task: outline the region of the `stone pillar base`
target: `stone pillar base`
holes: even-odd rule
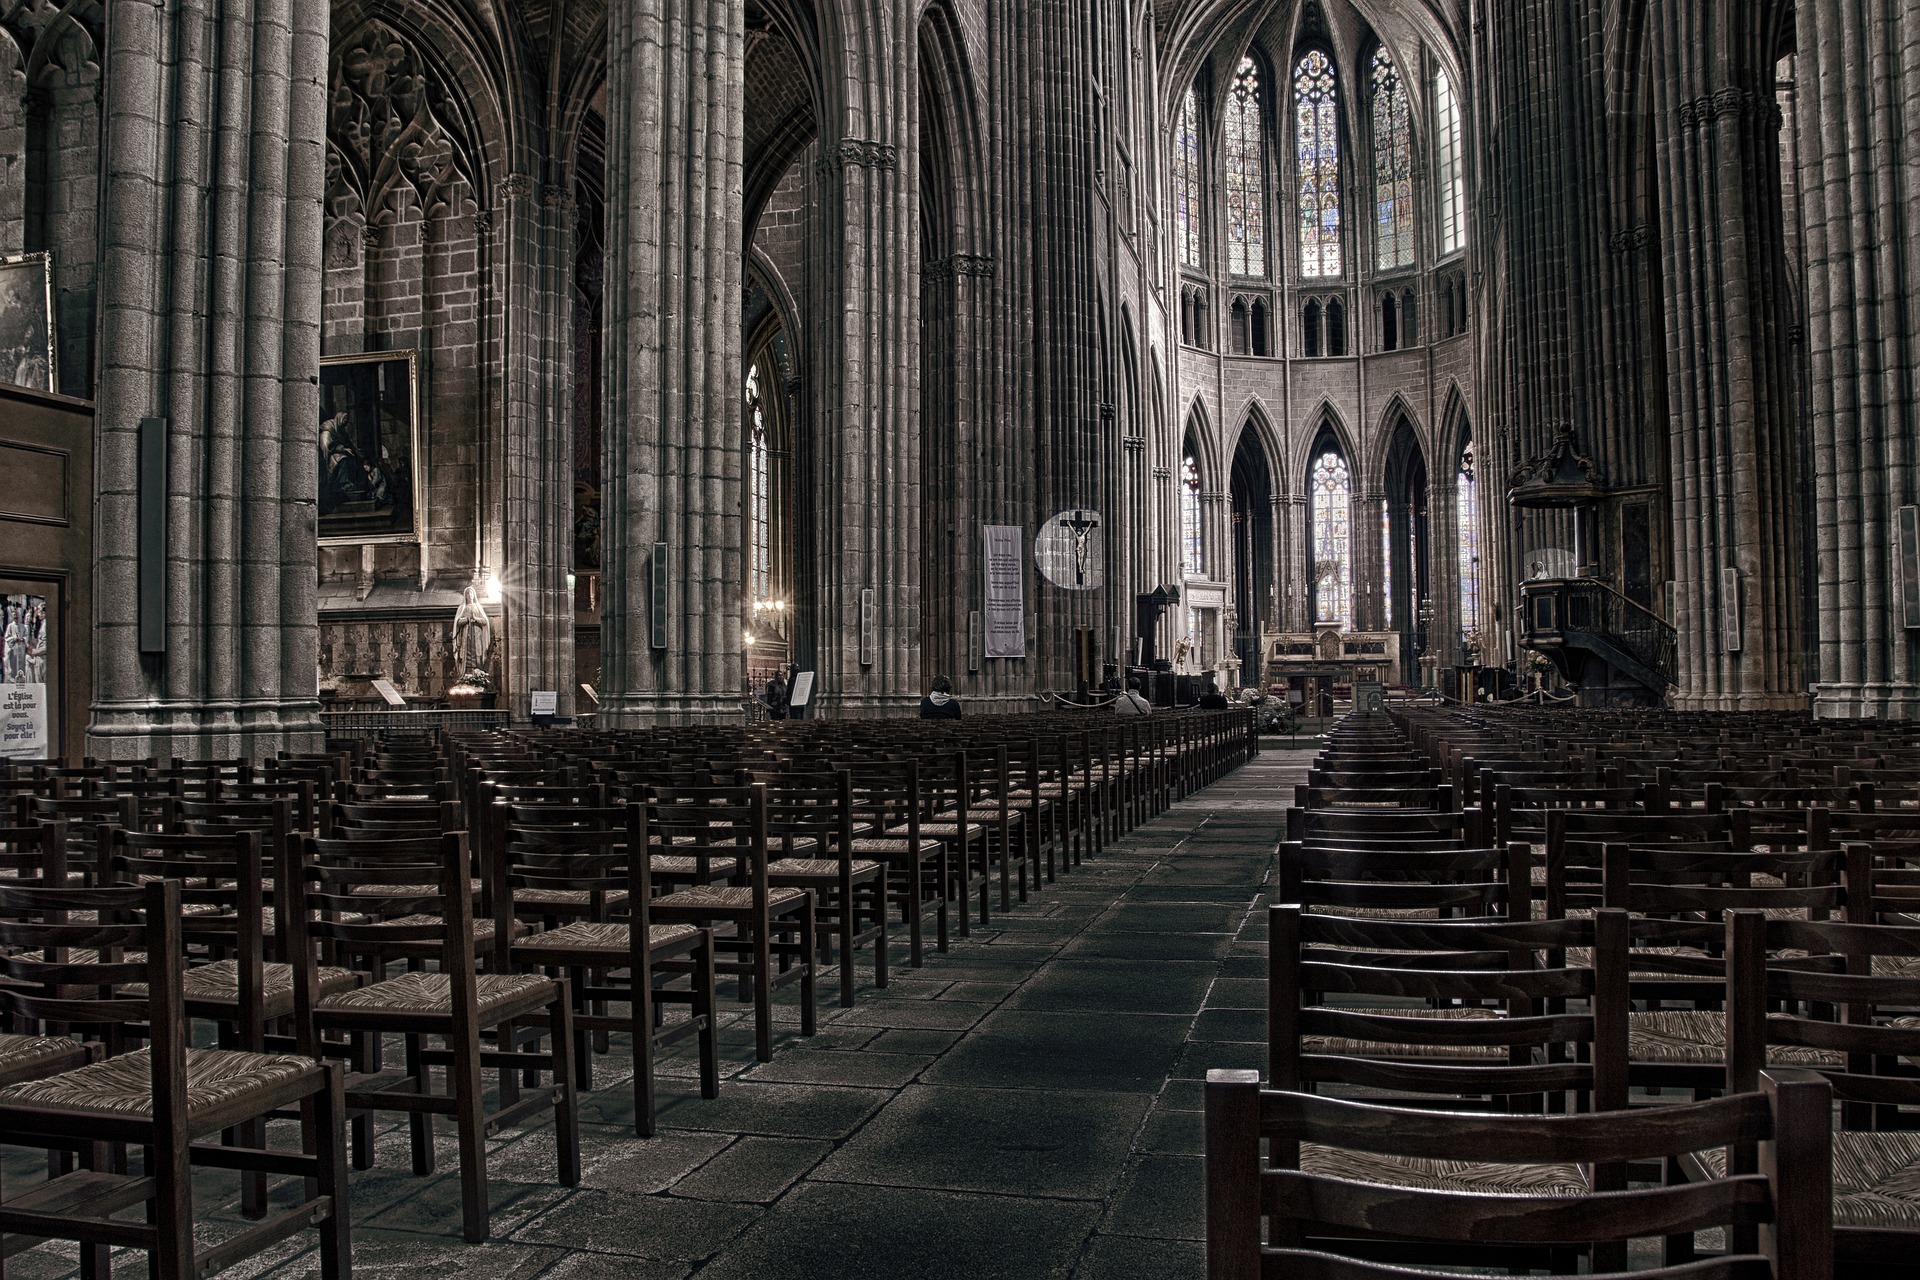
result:
[[[1684,693],[1673,693],[1668,700],[1669,709],[1680,711],[1803,711],[1809,710],[1809,701],[1805,695],[1775,693],[1771,694],[1690,696]]]
[[[86,733],[86,753],[101,760],[121,761],[185,759],[265,759],[283,751],[306,753],[324,750],[325,730],[319,719],[317,702],[290,706],[209,707],[202,705],[171,707],[147,704],[136,707],[112,708],[96,707]]]
[[[742,691],[725,694],[638,693],[624,697],[608,696],[596,714],[596,729],[631,729],[677,724],[748,723],[746,704],[750,696]]]
[[[1875,683],[1871,684],[1817,684],[1813,686],[1813,712],[1817,719],[1876,719],[1907,720],[1920,719],[1920,686],[1911,684]]]

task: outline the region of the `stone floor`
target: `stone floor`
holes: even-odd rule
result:
[[[631,1137],[629,1092],[617,1058],[601,1059],[595,1091],[583,1096],[584,1178],[575,1190],[555,1185],[551,1123],[505,1133],[493,1142],[493,1240],[463,1245],[451,1137],[442,1134],[438,1175],[410,1175],[403,1129],[384,1130],[377,1169],[352,1175],[356,1271],[363,1276],[460,1273],[467,1277],[832,1278],[1201,1276],[1202,1264],[1201,1082],[1210,1067],[1259,1067],[1264,1061],[1264,921],[1255,913],[1293,783],[1302,780],[1311,751],[1272,752],[1151,822],[1013,912],[914,971],[900,966],[888,991],[863,990],[856,1008],[823,1005],[816,1037],[798,1039],[791,994],[772,1063],[753,1063],[750,1024],[735,1013],[721,1035],[724,1077],[719,1100],[705,1103],[691,1086],[691,1055],[667,1059],[659,1135],[645,1142]],[[229,1273],[291,1278],[316,1274],[317,1254],[293,1240],[279,1252]],[[50,1246],[7,1263],[15,1280],[72,1275],[71,1255]],[[213,1182],[202,1203],[233,1195],[230,1183]],[[209,1213],[234,1222],[230,1202]]]

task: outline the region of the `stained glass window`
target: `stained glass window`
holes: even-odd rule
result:
[[[1460,579],[1461,628],[1463,637],[1478,628],[1479,554],[1479,532],[1474,451],[1470,441],[1462,450],[1457,483],[1457,508]]]
[[[769,442],[756,365],[749,370],[746,383],[750,492],[749,510],[751,559],[750,596],[755,601],[771,598]]]
[[[1240,64],[1227,100],[1223,132],[1226,172],[1227,219],[1229,272],[1241,276],[1265,276],[1265,235],[1264,160],[1262,137],[1259,69],[1251,57],[1245,57]]]
[[[1333,278],[1343,275],[1340,232],[1339,152],[1337,96],[1333,63],[1324,52],[1313,50],[1304,55],[1295,67],[1294,82],[1296,98],[1296,149],[1299,187],[1298,202],[1302,277]]]
[[[1435,106],[1435,142],[1438,165],[1437,186],[1440,250],[1443,255],[1456,252],[1464,248],[1466,241],[1464,198],[1464,175],[1460,110],[1447,74],[1443,70],[1436,73],[1434,86]]]
[[[1348,626],[1351,598],[1350,471],[1343,457],[1330,447],[1317,457],[1311,473],[1311,515],[1313,527],[1313,572],[1316,622]]]
[[[1200,477],[1197,459],[1189,453],[1183,461],[1181,488],[1181,509],[1184,569],[1189,576],[1198,577],[1204,575],[1204,544],[1200,489]]]
[[[1197,89],[1189,87],[1184,99],[1174,138],[1174,173],[1173,178],[1176,227],[1181,265],[1198,268],[1201,264],[1201,247],[1202,243],[1200,113]]]
[[[1385,610],[1385,625],[1391,629],[1393,621],[1392,562],[1392,535],[1390,512],[1383,508],[1381,522],[1382,548],[1382,587]]]
[[[1377,219],[1377,266],[1384,270],[1410,265],[1414,258],[1414,235],[1410,111],[1406,90],[1384,45],[1377,50],[1372,64],[1374,149]]]

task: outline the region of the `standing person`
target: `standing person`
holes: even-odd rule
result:
[[[777,670],[766,682],[763,699],[768,707],[772,720],[783,720],[788,717],[789,705],[789,692],[786,681]]]
[[[962,714],[960,703],[952,695],[951,680],[945,676],[938,676],[932,681],[931,692],[923,698],[920,708],[920,719],[959,719]]]

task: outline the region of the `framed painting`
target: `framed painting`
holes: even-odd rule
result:
[[[57,391],[57,331],[53,310],[53,254],[41,252],[0,257],[0,381],[48,393]]]
[[[418,351],[403,351],[321,358],[317,448],[319,540],[322,545],[419,541],[425,524]]]

